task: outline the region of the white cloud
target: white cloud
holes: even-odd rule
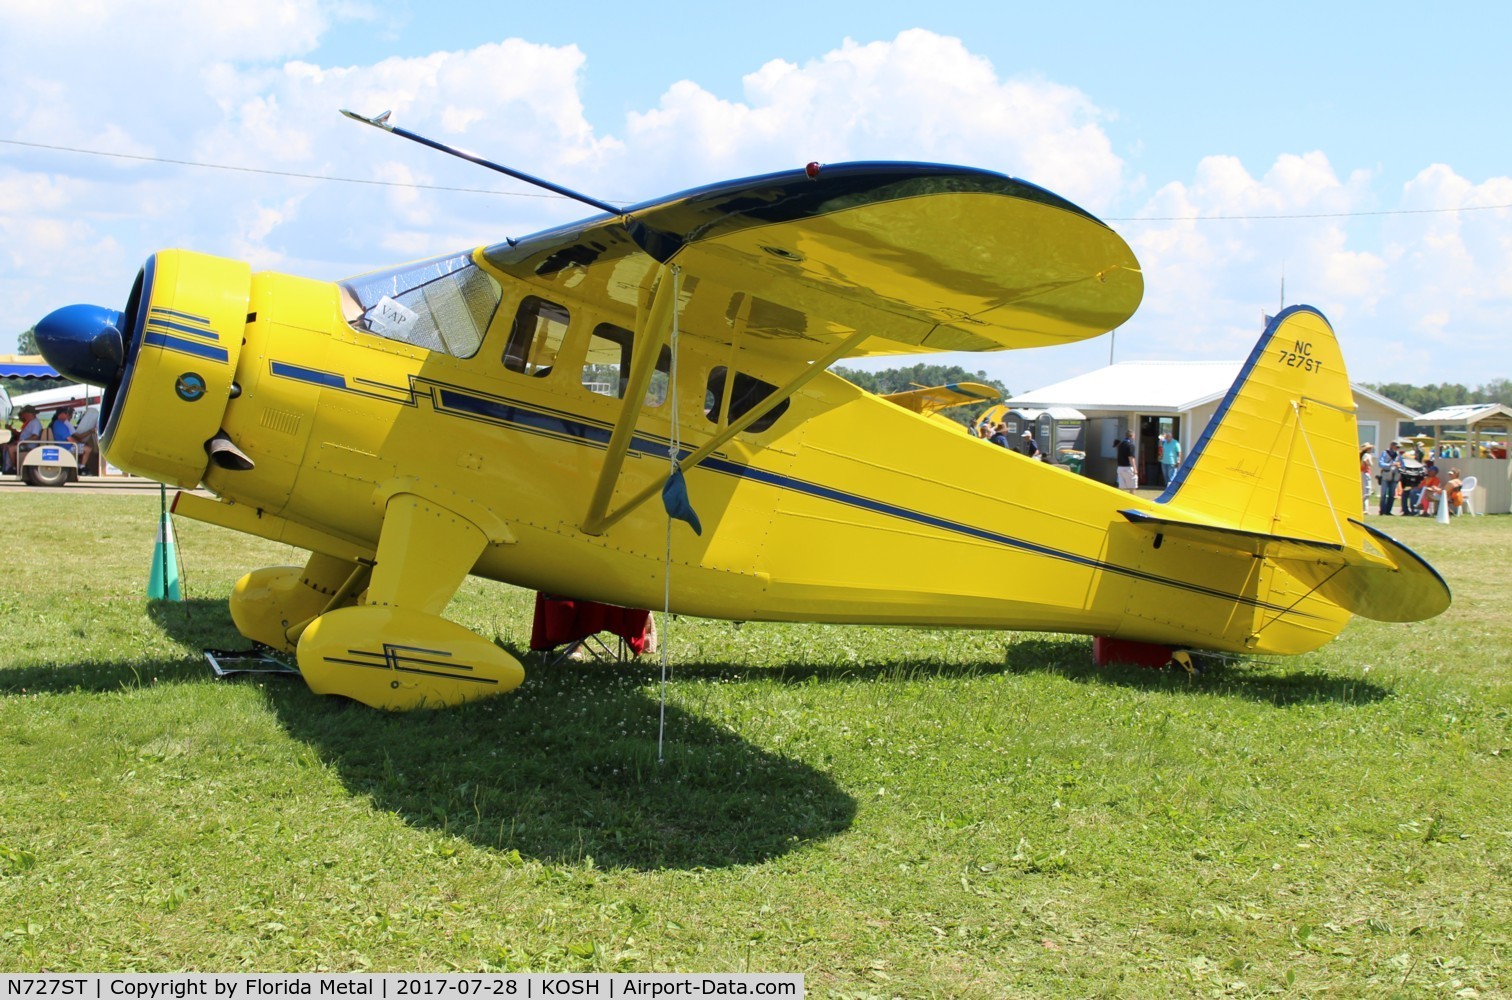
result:
[[[1481,356],[1483,363],[1501,364],[1505,354],[1507,320],[1512,292],[1512,235],[1508,235],[1512,209],[1489,207],[1512,204],[1512,177],[1492,178],[1478,184],[1460,176],[1447,165],[1433,164],[1423,169],[1402,187],[1403,208],[1436,212],[1395,216],[1383,232],[1399,293],[1400,309],[1406,330],[1439,355]]]
[[[1148,290],[1142,310],[1130,327],[1139,334],[1136,356],[1243,358],[1260,334],[1262,315],[1277,312],[1284,279],[1287,305],[1304,301],[1322,308],[1337,326],[1374,313],[1387,290],[1388,262],[1379,254],[1356,244],[1349,214],[1372,206],[1369,172],[1357,171],[1341,179],[1321,150],[1303,154],[1281,154],[1259,178],[1251,174],[1235,156],[1209,156],[1198,163],[1190,182],[1174,181],[1161,186],[1138,213],[1149,222],[1131,222],[1124,227],[1144,267]]]
[[[1279,155],[1262,176],[1253,176],[1233,156],[1203,158],[1188,181],[1172,181],[1160,187],[1138,213],[1145,220],[1122,224],[1145,269],[1148,295],[1131,328],[1135,357],[1242,356],[1258,334],[1261,312],[1276,312],[1283,273],[1288,304],[1303,302],[1321,307],[1339,333],[1356,381],[1458,381],[1474,385],[1496,376],[1512,284],[1512,238],[1508,234],[1509,209],[1445,212],[1436,210],[1512,204],[1512,178],[1493,178],[1476,185],[1442,164],[1426,167],[1393,198],[1375,190],[1376,174],[1359,169],[1341,178],[1322,151]]]
[[[38,99],[12,115],[11,132],[37,141],[257,169],[535,194],[525,187],[339,118],[337,108],[393,112],[395,122],[608,200],[634,201],[725,178],[818,159],[919,158],[980,164],[1042,182],[1071,197],[1104,198],[1117,188],[1122,165],[1099,125],[1100,111],[1076,89],[1035,79],[1005,79],[956,39],[910,30],[887,42],[848,43],[803,65],[769,61],[745,78],[745,103],[724,102],[690,81],[672,85],[656,108],[628,117],[623,139],[595,128],[583,115],[581,50],[508,39],[454,52],[385,58],[365,66],[329,66],[308,58],[333,15],[316,2],[282,3],[263,21],[212,3],[152,4],[99,4],[83,33],[69,36],[55,8],[32,4],[8,19],[12,48],[27,47],[28,57],[0,69],[0,84],[28,81]],[[207,252],[240,255],[329,276],[377,265],[390,255],[411,257],[530,232],[588,214],[583,206],[547,198],[456,195],[406,188],[366,187],[118,160],[55,157],[40,172],[62,170],[99,179],[98,198],[76,200],[66,211],[97,224],[124,210],[133,216],[122,239],[129,253],[142,258],[171,235]],[[157,64],[149,41],[163,37],[169,23],[193,40]],[[66,76],[37,72],[66,63],[82,67]],[[105,58],[110,49],[135,53],[122,62]]]
[[[250,171],[276,171],[520,192],[522,186],[343,119],[337,109],[394,110],[398,119],[438,137],[518,161],[548,177],[591,164],[616,143],[597,137],[583,117],[577,78],[583,62],[581,51],[510,40],[461,52],[382,60],[367,67],[325,67],[286,56],[311,49],[327,20],[314,3],[289,3],[262,10],[266,23],[208,4],[139,9],[102,3],[84,32],[67,36],[53,7],[5,9],[1,45],[15,59],[0,62],[0,86],[32,93],[36,99],[13,106],[0,130],[26,141],[247,168],[238,172],[8,148],[20,158],[10,184],[19,194],[4,209],[46,232],[69,220],[118,232],[134,263],[161,246],[176,244],[330,278],[386,262],[522,234],[586,212],[548,199],[439,194],[406,188],[325,183]],[[111,302],[122,295],[130,273],[106,275],[99,261],[61,286],[61,293]],[[200,60],[151,64],[151,47],[132,43],[163,32],[170,23],[194,33],[174,53],[201,52]],[[49,274],[50,241],[15,243],[15,267]],[[70,198],[42,197],[64,176],[75,178]],[[214,61],[204,54],[236,52],[241,62]],[[524,225],[509,224],[510,216],[523,207]],[[106,58],[116,45],[127,55],[120,61]],[[69,66],[68,74],[42,75]]]
[[[313,50],[330,22],[322,0],[263,0],[257,3],[227,3],[222,0],[71,0],[65,4],[52,0],[5,0],[0,10],[13,45],[58,47],[86,55],[101,50],[113,52],[117,66],[138,61],[160,65],[196,66],[204,60],[205,54],[235,52],[239,61],[252,62],[283,58]]]
[[[1107,132],[1111,114],[1076,86],[994,65],[959,39],[913,29],[888,40],[843,43],[808,60],[773,60],[747,67],[738,99],[719,97],[698,80],[680,80],[622,122],[590,122],[581,100],[586,59],[580,48],[506,39],[466,48],[341,66],[321,57],[320,40],[343,20],[381,18],[365,5],[301,0],[238,6],[204,0],[56,3],[0,0],[0,86],[16,98],[0,109],[0,132],[25,141],[278,171],[507,192],[496,196],[338,183],[3,147],[0,168],[0,229],[9,271],[0,284],[23,316],[77,300],[117,302],[143,257],[162,246],[180,245],[325,278],[530,232],[589,214],[589,210],[340,118],[336,110],[393,111],[396,123],[606,200],[636,201],[727,178],[800,166],[809,160],[914,159],[962,163],[1018,175],[1103,214],[1137,203],[1140,221],[1115,223],[1143,262],[1147,292],[1142,310],[1118,337],[1118,357],[1242,357],[1258,335],[1261,312],[1274,312],[1284,270],[1288,300],[1321,307],[1341,333],[1357,380],[1490,378],[1483,357],[1500,358],[1512,284],[1510,211],[1483,206],[1512,204],[1512,177],[1468,180],[1446,164],[1429,165],[1397,190],[1383,190],[1377,170],[1342,171],[1324,150],[1278,153],[1258,175],[1233,156],[1206,156],[1183,178],[1129,177],[1122,154],[1137,156],[1140,139],[1117,151]],[[1106,347],[1087,345],[1057,356],[1031,352],[960,359],[1023,390],[1106,360]],[[1376,216],[1355,213],[1442,208],[1476,209],[1456,213]]]
[[[1106,204],[1120,186],[1123,166],[1100,124],[1104,116],[1086,96],[1074,88],[1037,79],[1000,77],[989,61],[970,52],[960,40],[914,28],[889,41],[860,44],[852,41],[804,65],[774,59],[744,78],[744,102],[721,100],[693,81],[681,81],[665,92],[658,107],[628,117],[625,160],[656,164],[658,175],[687,176],[699,183],[770,170],[795,168],[811,160],[908,159],[961,163],[1018,175],[1094,209]]]

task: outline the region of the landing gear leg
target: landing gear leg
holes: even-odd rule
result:
[[[364,606],[335,609],[316,618],[298,639],[298,668],[313,691],[343,695],[380,709],[405,710],[421,707],[443,707],[512,690],[522,682],[525,674],[518,661],[488,640],[439,616],[488,544],[485,534],[472,522],[413,494],[397,494],[389,501]]]

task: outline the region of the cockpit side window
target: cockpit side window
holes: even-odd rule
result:
[[[474,265],[470,252],[440,257],[346,279],[338,283],[344,318],[353,329],[465,359],[476,354],[503,293],[498,281]]]
[[[733,374],[733,383],[730,387],[728,422],[733,422],[758,405],[776,390],[777,386],[736,370]],[[716,366],[710,372],[706,386],[705,409],[706,415],[711,422],[719,425],[729,372],[725,366]],[[746,433],[757,433],[769,429],[788,410],[791,399],[784,399],[771,410],[756,420],[746,429]]]
[[[509,370],[537,377],[547,377],[556,363],[569,325],[569,313],[565,307],[535,296],[526,296],[518,309],[503,356],[504,367]]]
[[[584,362],[581,382],[588,391],[623,399],[630,374],[634,335],[631,331],[605,322],[594,328]],[[644,407],[658,407],[667,399],[671,356],[668,348],[663,344],[645,396]]]

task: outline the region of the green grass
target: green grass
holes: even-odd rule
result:
[[[1457,598],[1445,616],[1411,626],[1356,621],[1324,651],[1294,659],[1219,665],[1201,675],[1090,667],[1090,641],[1065,636],[677,621],[671,626],[666,763],[657,765],[658,667],[532,666],[516,694],[454,710],[393,716],[310,694],[296,679],[213,681],[199,651],[238,644],[223,599],[245,569],[299,560],[291,549],[179,521],[188,603],[148,607],[143,599],[157,499],[37,491],[5,495],[10,581],[0,600],[0,970],[405,970],[804,971],[811,997],[1186,996],[1507,996],[1512,977],[1512,685],[1507,624],[1512,517],[1390,523],[1390,529],[1441,569]],[[520,653],[528,641],[530,594],[470,580],[448,614]]]

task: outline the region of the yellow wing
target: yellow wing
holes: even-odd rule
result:
[[[1031,184],[988,171],[928,164],[861,163],[824,166],[813,177],[801,170],[727,182],[629,208],[623,217],[602,216],[481,251],[481,262],[515,277],[545,285],[567,284],[580,294],[633,308],[658,262],[683,268],[682,325],[687,334],[725,343],[737,341],[795,361],[813,361],[859,330],[869,335],[852,356],[945,351],[983,351],[1067,343],[1099,335],[1124,322],[1135,311],[1144,291],[1138,264],[1128,245],[1106,225],[1073,204]]]

